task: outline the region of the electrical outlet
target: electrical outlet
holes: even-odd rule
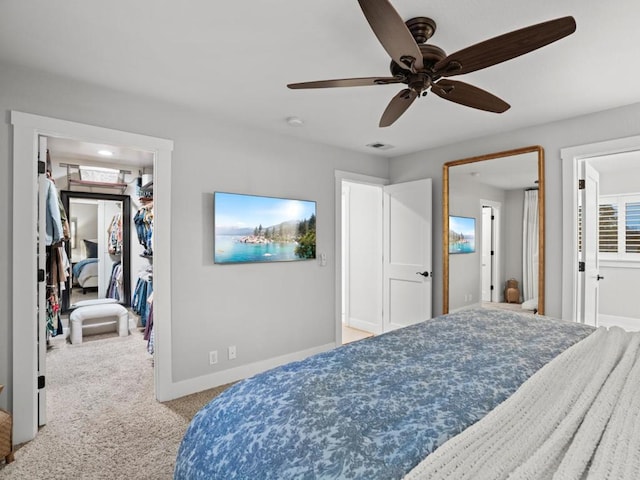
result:
[[[218,360],[218,352],[216,351],[210,351],[209,354],[209,359],[210,365],[212,365],[217,364]]]
[[[235,359],[236,357],[236,346],[229,346],[228,349],[228,359],[231,360]]]

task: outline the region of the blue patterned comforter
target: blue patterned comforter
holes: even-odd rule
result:
[[[179,449],[174,479],[396,479],[401,478],[437,447],[481,418],[509,396],[530,376],[557,355],[592,332],[592,327],[543,317],[528,317],[504,311],[475,309],[443,316],[376,337],[364,340],[256,375],[231,387],[198,412],[191,422]]]

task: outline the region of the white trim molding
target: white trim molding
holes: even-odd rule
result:
[[[37,205],[37,160],[39,136],[70,138],[81,141],[134,148],[154,153],[154,192],[157,198],[154,203],[154,251],[156,259],[154,263],[155,275],[154,295],[155,355],[155,386],[156,398],[161,401],[173,398],[172,376],[171,313],[171,163],[173,142],[169,140],[15,111],[11,111],[11,123],[13,127],[13,244],[11,250],[13,261],[12,321],[13,329],[13,341],[12,345],[13,363],[12,391],[14,424],[13,441],[17,444],[33,439],[37,433],[37,306],[35,301],[37,289],[36,275]]]
[[[389,183],[389,179],[340,170],[335,170],[335,260],[335,346],[342,346],[342,185],[343,181],[379,186],[383,186]]]
[[[334,349],[336,344],[330,343],[324,345],[305,350],[284,355],[257,362],[194,378],[178,382],[173,384],[173,393],[175,398],[206,390],[212,388],[241,380],[291,362],[302,360],[313,355]]]

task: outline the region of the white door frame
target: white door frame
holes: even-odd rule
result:
[[[14,422],[13,441],[17,444],[33,439],[37,433],[37,306],[35,302],[37,286],[36,240],[37,208],[37,157],[39,136],[70,138],[93,143],[115,145],[136,148],[154,153],[154,190],[157,198],[154,202],[154,267],[156,274],[154,302],[155,352],[154,358],[155,394],[159,401],[171,398],[172,373],[171,354],[171,253],[170,245],[171,221],[171,165],[173,142],[169,140],[51,118],[11,110],[11,123],[13,127],[13,285],[12,289],[13,361],[13,416]]]
[[[335,176],[335,315],[335,342],[336,346],[342,345],[342,244],[342,187],[343,181],[383,187],[382,186],[389,184],[389,180],[385,178],[372,176],[345,171],[335,170],[334,174]]]
[[[563,205],[562,290],[562,319],[576,321],[576,313],[582,310],[578,304],[580,296],[578,290],[578,247],[577,243],[578,229],[578,183],[580,171],[580,162],[589,158],[632,151],[640,150],[640,135],[561,149],[561,153],[563,180]]]

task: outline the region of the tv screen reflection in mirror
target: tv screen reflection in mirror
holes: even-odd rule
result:
[[[475,253],[475,239],[476,235],[475,224],[475,218],[469,217],[449,216],[449,254],[470,253]]]

